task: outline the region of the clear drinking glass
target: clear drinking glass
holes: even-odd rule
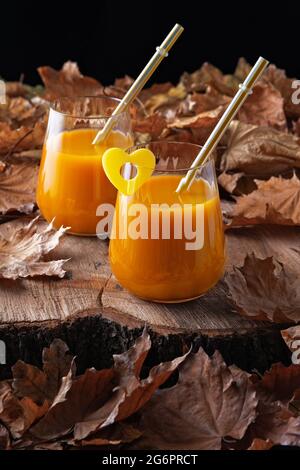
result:
[[[119,193],[117,199],[109,250],[111,269],[121,285],[140,298],[158,302],[181,302],[197,298],[210,289],[223,275],[225,257],[224,252],[224,237],[221,211],[213,157],[197,168],[195,179],[188,190],[179,194],[175,191],[180,180],[187,172],[200,149],[197,145],[181,142],[160,141],[129,149],[130,153],[141,147],[149,148],[156,156],[156,167],[152,175],[133,195],[129,196]],[[123,169],[123,177],[128,180],[135,176],[137,169],[128,162]]]
[[[97,145],[92,145],[93,140],[97,133],[105,124],[120,101],[115,98],[103,96],[95,97],[60,98],[51,105],[42,156],[37,189],[37,203],[46,220],[50,221],[55,218],[54,224],[57,228],[62,225],[71,227],[69,233],[85,235],[94,235],[99,218],[96,214],[97,207],[102,203],[114,204],[117,192],[104,173],[101,162],[104,151],[111,147],[120,147],[125,149],[133,145],[130,114],[126,111],[117,115],[113,129],[104,141]]]

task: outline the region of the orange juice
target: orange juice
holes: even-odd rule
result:
[[[87,234],[96,234],[96,223],[100,220],[96,215],[97,208],[101,203],[114,204],[116,197],[116,190],[108,180],[102,168],[101,158],[105,150],[110,147],[119,147],[126,148],[132,145],[131,137],[118,131],[111,132],[101,144],[94,146],[92,142],[98,129],[88,128],[80,128],[75,130],[65,131],[46,139],[42,154],[37,193],[37,203],[46,220],[50,221],[55,217],[55,227],[70,226],[70,233]]]
[[[221,212],[217,189],[202,179],[195,180],[190,190],[178,195],[175,191],[182,176],[166,174],[153,176],[132,196],[126,196],[119,194],[117,201],[114,222],[114,238],[110,242],[110,260],[112,271],[122,285],[134,294],[144,299],[162,302],[180,302],[198,297],[212,287],[222,277],[224,266],[224,241]],[[146,238],[144,233],[142,238],[133,238],[129,236],[124,236],[124,223],[128,227],[132,219],[129,213],[131,207],[137,203],[145,205],[148,212],[147,231]],[[175,223],[183,223],[185,215],[190,216],[193,228],[202,233],[202,243],[200,247],[195,249],[187,249],[187,243],[191,241],[186,237],[184,231],[182,238],[177,238]],[[163,238],[162,229],[162,219],[165,209],[159,210],[159,230],[157,239],[153,239],[153,219],[149,216],[158,209],[153,204],[157,205],[164,204],[176,204],[177,208],[169,212],[170,230],[170,236],[167,240]],[[196,219],[196,211],[197,205],[203,207],[201,227]],[[182,209],[178,218],[176,211]],[[123,239],[119,236],[123,232]]]

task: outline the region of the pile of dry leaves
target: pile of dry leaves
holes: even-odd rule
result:
[[[195,354],[189,353],[172,361],[153,366],[147,378],[141,378],[141,370],[151,345],[149,334],[145,330],[131,348],[123,354],[114,356],[113,368],[103,370],[87,369],[83,375],[76,376],[74,359],[70,354],[66,345],[59,339],[43,350],[43,370],[20,361],[12,368],[13,380],[0,382],[0,449],[62,449],[90,447],[144,449],[241,449],[264,450],[276,445],[300,446],[300,365],[285,366],[276,363],[264,376],[251,375],[234,366],[227,366],[219,353],[215,352],[211,358],[201,349]],[[169,388],[158,389],[178,367],[179,371],[178,383]],[[282,332],[288,344],[300,333],[299,326]]]
[[[75,363],[65,344],[58,340],[43,352],[43,371],[20,361],[12,368],[12,380],[0,382],[0,448],[9,449],[42,448],[53,449],[103,446],[112,447],[171,449],[267,449],[275,445],[300,445],[300,365],[275,365],[264,376],[250,375],[234,366],[228,367],[217,352],[211,359],[201,350],[194,355],[189,354],[153,368],[146,379],[141,379],[140,373],[151,344],[145,331],[129,351],[114,358],[114,367],[104,370],[88,369],[82,376],[76,376]],[[260,224],[300,225],[300,107],[292,97],[295,90],[293,79],[286,77],[285,72],[271,65],[253,90],[221,142],[216,163],[219,184],[224,194],[231,202],[224,205],[224,217],[227,229]],[[49,101],[61,96],[96,95],[104,94],[122,97],[133,81],[128,75],[107,88],[93,78],[82,75],[75,63],[67,62],[59,72],[47,66],[38,69],[44,86],[32,87],[18,82],[6,84],[6,105],[0,105],[0,221],[26,214],[33,215],[36,209],[35,188],[40,156],[47,120]],[[138,143],[156,139],[180,140],[203,144],[251,67],[241,58],[233,75],[226,75],[207,62],[192,74],[184,73],[176,87],[172,83],[156,84],[142,91],[131,109],[134,133]],[[296,323],[300,321],[300,298],[297,279],[288,272],[285,266],[273,257],[261,259],[249,253],[242,266],[233,268],[226,278],[229,296],[239,312],[254,319]],[[13,279],[41,274],[64,276],[63,260],[47,261],[43,256],[56,247],[65,229],[54,231],[51,225],[45,228],[35,219],[28,223],[23,218],[16,224],[1,225],[0,250],[0,277]],[[282,333],[291,351],[300,336],[300,329],[296,326]],[[178,383],[171,388],[158,389],[178,367],[179,371]]]

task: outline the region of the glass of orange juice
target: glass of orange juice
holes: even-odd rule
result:
[[[51,105],[50,110],[48,124],[42,155],[37,190],[37,203],[45,219],[50,222],[54,218],[54,227],[66,226],[70,227],[69,233],[84,235],[95,235],[99,218],[96,214],[98,206],[102,204],[114,204],[116,199],[117,191],[107,178],[102,167],[102,155],[107,148],[114,147],[120,147],[125,149],[133,145],[130,115],[128,111],[123,112],[116,116],[114,127],[105,140],[98,145],[93,145],[92,142],[97,133],[105,124],[120,101],[115,98],[104,96],[97,97],[60,98]]]
[[[225,257],[222,218],[213,156],[204,164],[197,168],[195,179],[188,190],[179,194],[175,191],[181,178],[185,175],[199,151],[200,147],[191,143],[160,141],[127,150],[131,152],[142,147],[150,148],[156,158],[156,166],[152,176],[139,187],[133,195],[127,196],[119,192],[115,210],[109,250],[110,262],[112,271],[121,285],[140,298],[151,301],[173,303],[195,299],[203,294],[216,284],[223,274]],[[128,180],[134,177],[137,168],[127,162],[123,168],[123,177]]]

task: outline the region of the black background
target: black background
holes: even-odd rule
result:
[[[300,31],[300,2],[292,1],[256,2],[234,1],[168,0],[122,0],[92,1],[86,0],[52,2],[48,1],[20,2],[6,0],[0,4],[0,75],[7,80],[17,80],[22,73],[26,82],[33,84],[40,82],[36,70],[39,65],[50,65],[58,69],[68,59],[77,61],[83,73],[94,76],[106,85],[126,73],[135,77],[176,22],[182,23],[186,30],[152,79],[157,82],[171,80],[175,82],[184,70],[193,71],[205,61],[209,61],[226,72],[233,72],[238,56],[244,56],[251,64],[261,54],[280,67],[286,69],[289,76],[300,77],[299,43]]]

